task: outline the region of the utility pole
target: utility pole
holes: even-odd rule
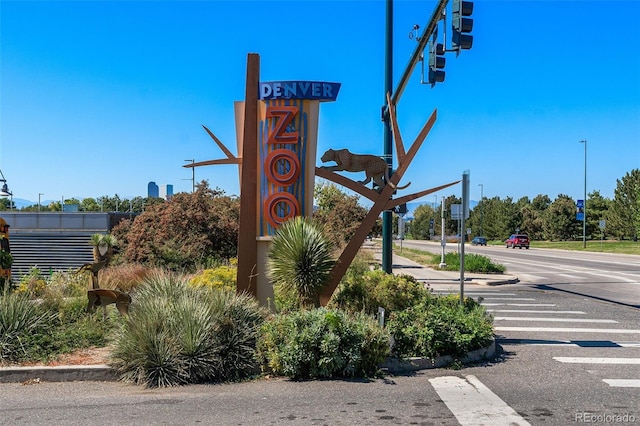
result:
[[[481,212],[480,227],[480,235],[483,236],[484,236],[483,229],[483,203],[483,184],[478,184],[479,187],[480,185],[481,191],[480,208]]]
[[[586,220],[587,214],[586,210],[587,200],[587,140],[582,140],[578,143],[584,143],[584,189],[583,212],[583,248],[587,249],[586,248]]]
[[[393,63],[393,0],[386,0],[385,53],[385,64],[384,105],[387,103],[387,94],[391,95],[393,92],[393,81],[392,77]],[[387,273],[392,273],[392,212],[387,210],[383,212],[382,229],[382,269]],[[392,132],[390,122],[390,114],[383,108],[384,136],[384,155],[389,171],[388,175],[391,176],[393,169],[393,159]]]

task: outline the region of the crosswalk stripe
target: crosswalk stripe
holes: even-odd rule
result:
[[[489,309],[485,310],[488,312],[511,313],[533,313],[556,314],[586,314],[582,311],[564,311],[542,310],[528,310],[506,309]]]
[[[640,364],[640,358],[615,358],[593,357],[553,357],[553,359],[559,362],[566,363],[589,364]]]
[[[547,322],[562,322],[585,323],[598,323],[617,324],[618,322],[614,320],[606,319],[601,319],[561,318],[548,318],[526,317],[494,317],[494,321],[506,320],[507,321],[524,321]]]
[[[628,329],[609,329],[587,328],[558,328],[536,327],[494,327],[494,331],[525,331],[548,332],[579,332],[602,333],[634,334],[640,334],[640,330]]]
[[[557,305],[553,304],[535,304],[513,303],[484,303],[483,301],[482,306],[507,306],[528,307],[554,307]]]
[[[499,338],[495,340],[499,343],[504,344],[535,345],[542,346],[580,347],[601,347],[610,348],[614,347],[633,348],[640,348],[640,342],[622,342],[605,340],[603,341],[597,341],[591,340],[587,341],[565,340],[535,339],[511,339]]]
[[[603,379],[603,382],[607,383],[609,386],[614,387],[627,387],[640,388],[640,379]]]
[[[504,300],[523,301],[533,301],[536,299],[532,298],[522,298],[502,297],[487,297],[483,299],[486,300]]]
[[[474,375],[467,375],[464,379],[456,376],[446,376],[434,378],[429,380],[431,384],[442,400],[462,426],[468,425],[473,426],[505,424],[531,425],[527,421],[482,383]]]

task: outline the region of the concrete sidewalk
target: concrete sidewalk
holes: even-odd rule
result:
[[[455,285],[459,285],[461,276],[459,271],[448,271],[440,270],[425,266],[401,256],[394,252],[392,255],[392,272],[397,275],[400,274],[411,275],[419,281],[427,283],[432,288],[445,286],[450,287]],[[471,284],[489,286],[512,284],[520,282],[517,276],[506,274],[489,274],[465,272],[464,277],[465,284]],[[381,247],[372,244],[367,247],[374,251],[374,257],[381,262],[382,254]]]

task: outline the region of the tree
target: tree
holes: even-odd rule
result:
[[[617,180],[617,185],[614,193],[614,197],[607,215],[607,228],[611,234],[618,238],[637,238],[640,233],[640,169],[634,169],[622,178]]]
[[[314,194],[317,207],[313,214],[316,223],[323,226],[327,235],[335,245],[339,247],[345,245],[351,238],[361,224],[367,213],[367,209],[360,205],[358,196],[351,196],[341,191],[336,185],[329,183],[322,183],[315,186]]]
[[[425,240],[430,238],[430,226],[431,220],[434,220],[434,233],[438,235],[440,228],[440,217],[434,209],[429,204],[424,204],[419,206],[418,206],[414,212],[414,219],[412,223],[411,230],[412,236],[414,239]]]
[[[586,235],[591,238],[601,235],[600,224],[600,220],[606,220],[605,218],[610,207],[611,201],[601,196],[598,190],[588,194],[588,199],[587,204],[588,208],[586,214]]]
[[[544,219],[545,223],[544,227],[546,239],[553,240],[561,240],[561,241],[573,239],[580,233],[581,225],[576,219],[576,214],[575,203],[573,199],[567,195],[559,194],[546,211]]]
[[[536,240],[540,240],[544,239],[544,213],[550,204],[551,202],[548,196],[539,194],[530,202],[526,204],[522,202],[523,198],[516,203],[520,205],[520,212],[522,219],[521,228],[526,231],[530,238]]]
[[[299,216],[284,223],[277,229],[269,249],[267,261],[267,273],[274,285],[274,291],[279,287],[285,292],[295,292],[300,300],[300,308],[312,308],[321,306],[319,296],[323,287],[329,282],[330,274],[335,262],[332,256],[333,246],[330,240],[322,231],[322,227],[316,224],[310,219]]]
[[[239,198],[224,195],[224,191],[210,189],[204,180],[193,193],[177,193],[170,200],[146,206],[144,212],[131,220],[124,220],[112,230],[112,234],[119,240],[121,261],[161,266],[176,270],[193,270],[200,266],[227,260],[237,255],[237,244],[239,225]]]

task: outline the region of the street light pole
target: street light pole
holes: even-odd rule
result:
[[[582,140],[578,143],[584,143],[584,188],[583,211],[583,248],[586,248],[586,223],[587,211],[586,207],[587,203],[587,140]]]
[[[484,237],[483,228],[483,184],[478,184],[479,187],[480,185],[481,191],[480,209],[481,213],[480,226],[481,227],[480,231],[480,235]]]
[[[195,192],[195,167],[193,166],[195,162],[195,160],[193,159],[188,159],[183,161],[187,162],[191,162],[192,164],[192,168],[191,166],[192,172],[192,193]]]
[[[39,193],[38,196],[38,212],[42,211],[41,210],[41,195],[44,195],[44,193]]]

